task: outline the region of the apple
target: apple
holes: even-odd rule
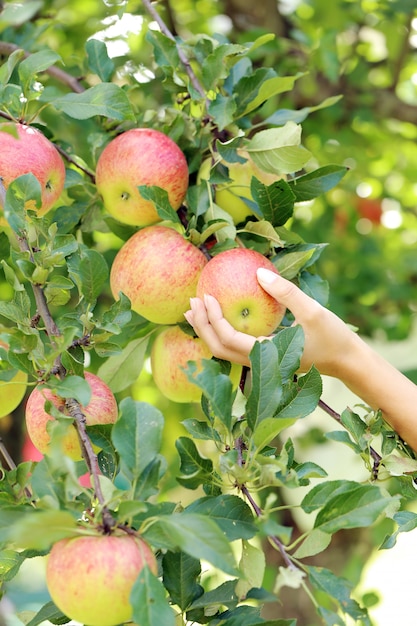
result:
[[[266,336],[276,329],[285,314],[286,308],[283,304],[279,303],[262,289],[257,281],[256,270],[262,267],[278,273],[273,263],[258,251],[246,248],[233,248],[219,253],[211,259],[203,269],[200,275],[197,286],[197,297],[202,298],[206,294],[214,296],[220,304],[225,319],[237,330],[255,336]]]
[[[189,380],[183,368],[187,368],[187,361],[195,361],[200,370],[202,359],[210,359],[212,354],[205,342],[199,338],[188,334],[182,330],[180,326],[174,325],[163,329],[157,336],[152,345],[151,352],[151,366],[154,382],[163,395],[172,401],[182,403],[200,401],[202,392],[200,388]]]
[[[27,383],[28,377],[26,373],[20,370],[9,380],[0,380],[0,418],[7,416],[19,406],[23,399],[27,389]],[[5,342],[0,340],[0,347],[1,347],[7,350],[8,346]]]
[[[32,126],[11,122],[0,125],[0,176],[6,189],[12,181],[23,174],[32,173],[38,180],[41,186],[41,195],[42,205],[37,211],[38,215],[42,216],[52,208],[59,198],[63,190],[65,181],[65,167],[62,157],[54,145],[37,129]],[[27,208],[36,209],[36,206],[28,206]],[[5,128],[9,129],[13,132],[6,132]]]
[[[47,424],[56,418],[46,412],[45,403],[48,399],[61,413],[68,414],[64,400],[56,395],[49,389],[38,385],[31,392],[26,403],[25,416],[27,432],[34,446],[43,454],[48,453],[50,442],[50,435],[47,428]],[[89,404],[81,408],[86,418],[86,425],[113,424],[118,418],[118,408],[116,400],[111,390],[103,380],[93,373],[85,372],[85,378],[91,387],[92,393]],[[74,424],[71,424],[62,441],[62,452],[74,460],[80,460],[82,456],[77,430]]]
[[[187,161],[183,152],[170,137],[159,131],[147,128],[133,128],[119,135],[110,141],[99,156],[96,171],[96,187],[103,200],[104,208],[120,222],[136,226],[147,226],[161,221],[153,203],[143,198],[138,189],[140,185],[157,186],[166,190],[171,205],[176,211],[181,205],[187,192],[189,178]]]
[[[47,558],[46,573],[46,586],[55,605],[70,619],[89,626],[116,626],[130,621],[132,617],[132,608],[130,602],[130,596],[134,583],[146,564],[153,574],[157,575],[157,565],[155,557],[149,545],[140,537],[128,534],[114,534],[108,535],[99,535],[81,536],[62,539],[54,544]]]
[[[224,161],[220,162],[228,168],[230,182],[217,184],[215,192],[215,201],[218,206],[229,213],[233,220],[234,224],[238,224],[242,222],[249,216],[254,214],[250,207],[243,199],[246,199],[253,202],[250,186],[253,175],[265,185],[270,185],[278,180],[285,178],[285,175],[268,173],[260,169],[245,150],[239,150],[238,155],[247,159],[244,163],[231,163]],[[206,159],[201,166],[198,175],[198,182],[209,179],[212,165],[211,159]]]
[[[113,295],[117,300],[121,291],[130,299],[132,309],[149,321],[159,324],[174,324],[185,320],[183,315],[189,307],[189,299],[194,296],[199,274],[208,261],[201,250],[172,228],[160,225],[152,225],[138,231],[124,243],[114,258],[110,273],[110,285]]]

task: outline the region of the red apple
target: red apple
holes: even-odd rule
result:
[[[51,401],[57,409],[67,415],[64,400],[55,395],[50,389],[36,386],[28,397],[25,411],[26,427],[30,438],[36,448],[43,454],[48,452],[50,441],[50,436],[47,429],[48,422],[55,419],[45,411],[45,404],[47,400]],[[97,375],[85,371],[85,378],[91,387],[92,393],[90,401],[87,406],[82,407],[86,420],[87,425],[106,424],[113,424],[118,419],[118,408],[116,400],[109,387]],[[63,453],[75,460],[81,459],[81,451],[76,428],[72,423],[67,433],[63,438],[62,445]]]
[[[151,353],[151,366],[154,381],[161,393],[169,399],[176,402],[200,402],[202,390],[189,380],[183,369],[187,367],[188,361],[195,361],[201,370],[201,359],[209,359],[213,356],[207,345],[199,338],[194,337],[186,333],[179,326],[175,325],[163,329],[157,336],[152,346]]]
[[[276,329],[285,314],[286,307],[278,302],[263,290],[257,281],[256,270],[262,267],[278,273],[273,263],[259,252],[246,248],[233,248],[219,253],[210,260],[200,274],[197,287],[197,297],[202,298],[206,294],[214,296],[220,303],[224,317],[236,330],[255,336],[266,336]]]
[[[26,125],[9,122],[0,126],[0,176],[6,189],[14,179],[24,174],[31,173],[37,178],[41,186],[41,192],[42,205],[38,211],[38,215],[43,215],[49,211],[58,200],[64,188],[65,176],[65,166],[62,158],[55,146],[37,129]],[[5,128],[14,129],[17,137],[3,129]],[[34,205],[27,208],[35,209]]]
[[[130,596],[134,583],[146,564],[153,574],[157,575],[157,566],[155,557],[149,545],[139,537],[128,534],[107,535],[85,536],[63,539],[54,544],[48,557],[46,571],[46,584],[52,600],[61,611],[72,620],[91,626],[116,626],[130,621],[132,617],[132,608],[130,602]]]
[[[137,188],[142,185],[157,186],[167,191],[171,206],[176,210],[181,206],[188,188],[188,167],[186,159],[182,151],[172,139],[160,131],[146,128],[134,128],[117,136],[104,148],[97,162],[96,175],[96,185],[107,211],[119,221],[136,226],[146,226],[161,221],[152,202],[144,199]]]
[[[127,240],[118,252],[111,267],[110,284],[113,295],[117,300],[121,291],[130,299],[132,309],[149,321],[160,324],[174,324],[184,320],[183,314],[189,307],[189,299],[194,296],[199,274],[208,261],[201,250],[174,229],[161,225],[153,225],[140,230]]]

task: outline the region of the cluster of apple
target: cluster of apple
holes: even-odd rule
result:
[[[189,360],[201,365],[201,360],[213,356],[202,340],[182,330],[180,324],[184,322],[184,314],[189,308],[191,298],[211,294],[219,300],[226,318],[237,328],[254,336],[268,334],[276,328],[284,314],[283,307],[261,290],[256,280],[256,268],[265,267],[275,271],[274,265],[259,252],[245,248],[235,248],[221,252],[210,259],[181,232],[173,227],[160,224],[161,220],[152,203],[141,195],[138,188],[143,185],[157,186],[166,191],[171,205],[176,211],[182,205],[188,188],[188,168],[185,156],[175,142],[163,133],[151,129],[137,128],[125,132],[111,141],[102,152],[97,163],[96,184],[106,210],[120,221],[141,228],[125,242],[117,254],[112,265],[110,277],[111,290],[116,299],[123,293],[130,299],[132,309],[149,321],[163,326],[152,345],[151,362],[154,381],[164,395],[175,402],[197,402],[201,395],[199,389],[189,381],[184,371]],[[262,178],[262,174],[253,170],[255,164],[239,164],[232,166],[232,175],[238,179],[237,187],[224,185],[217,191],[223,206],[232,205],[233,220],[241,221],[250,211],[241,196],[249,198],[249,181],[253,173]],[[200,170],[200,180],[209,177],[207,160]],[[120,167],[120,163],[129,163],[129,171]]]

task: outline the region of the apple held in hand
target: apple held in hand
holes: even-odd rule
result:
[[[54,603],[70,619],[91,626],[116,626],[130,621],[132,617],[132,608],[129,601],[132,588],[138,576],[145,566],[149,567],[153,574],[157,575],[157,566],[155,557],[149,545],[141,537],[125,534],[114,534],[110,535],[85,536],[63,539],[54,544],[48,557],[46,569],[46,585]]]
[[[250,186],[253,175],[265,185],[269,185],[285,177],[285,175],[268,173],[260,169],[253,161],[248,153],[242,150],[238,155],[247,159],[244,163],[237,162],[233,163],[222,161],[221,163],[228,168],[230,182],[221,183],[216,185],[215,197],[215,201],[218,206],[230,214],[235,224],[241,223],[249,216],[254,214],[249,205],[245,201],[245,199],[253,202]],[[211,159],[207,159],[202,164],[198,176],[198,181],[210,179]]]
[[[136,226],[146,226],[162,221],[152,202],[144,199],[137,186],[158,186],[167,192],[170,205],[176,210],[181,206],[188,188],[188,165],[184,154],[172,139],[160,131],[146,128],[134,128],[117,136],[104,148],[97,162],[96,175],[96,186],[107,211],[120,222]]]
[[[130,299],[132,309],[149,321],[159,324],[173,324],[184,321],[183,313],[189,308],[189,299],[194,296],[199,275],[208,261],[201,251],[174,229],[165,226],[153,225],[140,230],[127,240],[118,252],[112,264],[110,275],[110,284],[113,295],[117,300],[121,291]]]
[[[195,361],[200,368],[202,359],[209,359],[213,356],[207,345],[199,338],[191,336],[182,330],[180,326],[175,325],[164,329],[158,334],[152,346],[151,353],[151,366],[154,382],[164,396],[175,402],[200,402],[202,390],[189,380],[183,368],[187,368],[188,361]]]
[[[197,297],[202,298],[206,294],[214,296],[219,302],[225,319],[237,330],[255,336],[266,336],[276,329],[285,314],[286,307],[274,299],[261,288],[256,278],[256,270],[262,267],[278,273],[273,263],[259,252],[245,248],[235,248],[221,252],[212,258],[207,264],[200,275],[197,287]]]
[[[48,421],[56,419],[45,411],[45,403],[48,399],[61,413],[68,414],[66,410],[64,400],[55,395],[50,389],[36,386],[28,397],[25,413],[26,424],[28,435],[35,446],[43,455],[49,451],[50,437],[47,428]],[[92,390],[90,401],[82,410],[86,418],[86,426],[101,424],[114,424],[118,418],[118,408],[116,400],[110,388],[97,375],[85,371],[85,378]],[[75,425],[71,424],[62,441],[62,452],[76,461],[82,458],[78,435]]]
[[[13,180],[24,174],[32,173],[38,180],[40,184],[42,205],[37,212],[41,216],[48,212],[58,200],[63,190],[65,181],[65,166],[62,158],[55,146],[36,128],[29,126],[10,122],[0,126],[0,176],[6,189]],[[16,136],[2,129],[7,128],[15,130]],[[28,206],[27,208],[36,209],[36,207]]]

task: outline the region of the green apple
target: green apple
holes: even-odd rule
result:
[[[120,532],[118,534],[82,536],[62,539],[54,544],[47,559],[46,572],[46,585],[52,599],[56,606],[70,619],[89,626],[115,626],[129,622],[132,618],[132,608],[130,602],[130,596],[134,583],[145,566],[149,567],[153,574],[157,575],[157,566],[155,557],[149,545],[140,537]]]
[[[26,404],[25,415],[27,432],[34,446],[43,454],[47,453],[50,445],[50,437],[47,427],[48,422],[55,419],[52,415],[48,414],[45,409],[45,401],[50,401],[61,413],[68,414],[64,401],[47,388],[37,385],[29,396]],[[85,372],[85,378],[91,388],[91,396],[89,404],[82,408],[86,421],[87,426],[99,424],[114,424],[118,418],[118,408],[116,400],[108,385],[98,376],[89,372]],[[73,459],[78,460],[82,458],[78,435],[75,425],[71,424],[61,443],[63,453]]]
[[[15,375],[9,380],[0,380],[0,418],[7,416],[19,406],[23,399],[26,392],[28,376],[24,371],[17,371]],[[7,350],[8,346],[6,343],[0,340],[0,346]]]
[[[160,131],[146,128],[133,128],[115,137],[104,149],[98,159],[96,171],[96,187],[103,200],[104,208],[120,222],[136,226],[146,226],[161,221],[153,203],[143,198],[138,189],[141,185],[156,186],[166,190],[171,206],[176,210],[181,206],[188,188],[189,175],[187,162],[184,153],[172,139]]]
[[[197,297],[202,298],[206,294],[214,296],[219,302],[225,319],[237,330],[254,336],[267,336],[277,328],[285,313],[286,307],[273,298],[262,289],[258,283],[256,273],[257,269],[262,267],[278,273],[272,262],[258,251],[246,248],[235,248],[221,252],[212,258],[203,269],[200,275],[197,286]]]
[[[31,173],[37,178],[40,184],[42,205],[38,211],[38,215],[43,215],[51,209],[59,198],[64,188],[65,178],[65,166],[63,160],[56,147],[36,128],[22,124],[11,122],[0,125],[0,176],[6,189],[14,179],[24,174]],[[27,208],[36,209],[36,207],[28,204]],[[12,131],[7,133],[6,128]]]
[[[194,296],[199,275],[207,263],[207,259],[201,250],[173,228],[160,225],[152,225],[139,230],[122,245],[112,264],[110,275],[110,284],[113,295],[117,300],[121,291],[130,299],[132,309],[149,321],[159,324],[173,324],[184,321],[184,313],[189,309],[189,299]]]
[[[188,361],[195,361],[200,370],[202,359],[210,359],[212,354],[208,347],[201,339],[188,334],[182,330],[180,326],[175,325],[163,329],[157,336],[152,345],[151,354],[151,366],[154,382],[164,396],[173,401],[182,403],[189,402],[199,402],[201,398],[201,389],[187,378],[183,368],[187,367]]]
[[[247,152],[241,150],[238,155],[247,159],[244,163],[231,163],[224,161],[220,162],[228,168],[230,182],[217,184],[215,192],[215,201],[218,206],[230,214],[235,224],[241,223],[249,216],[254,214],[250,207],[245,201],[245,199],[253,202],[250,186],[253,175],[265,185],[269,185],[285,177],[284,175],[267,173],[258,167]],[[206,159],[201,166],[198,175],[198,182],[209,179],[212,165],[211,159]]]

